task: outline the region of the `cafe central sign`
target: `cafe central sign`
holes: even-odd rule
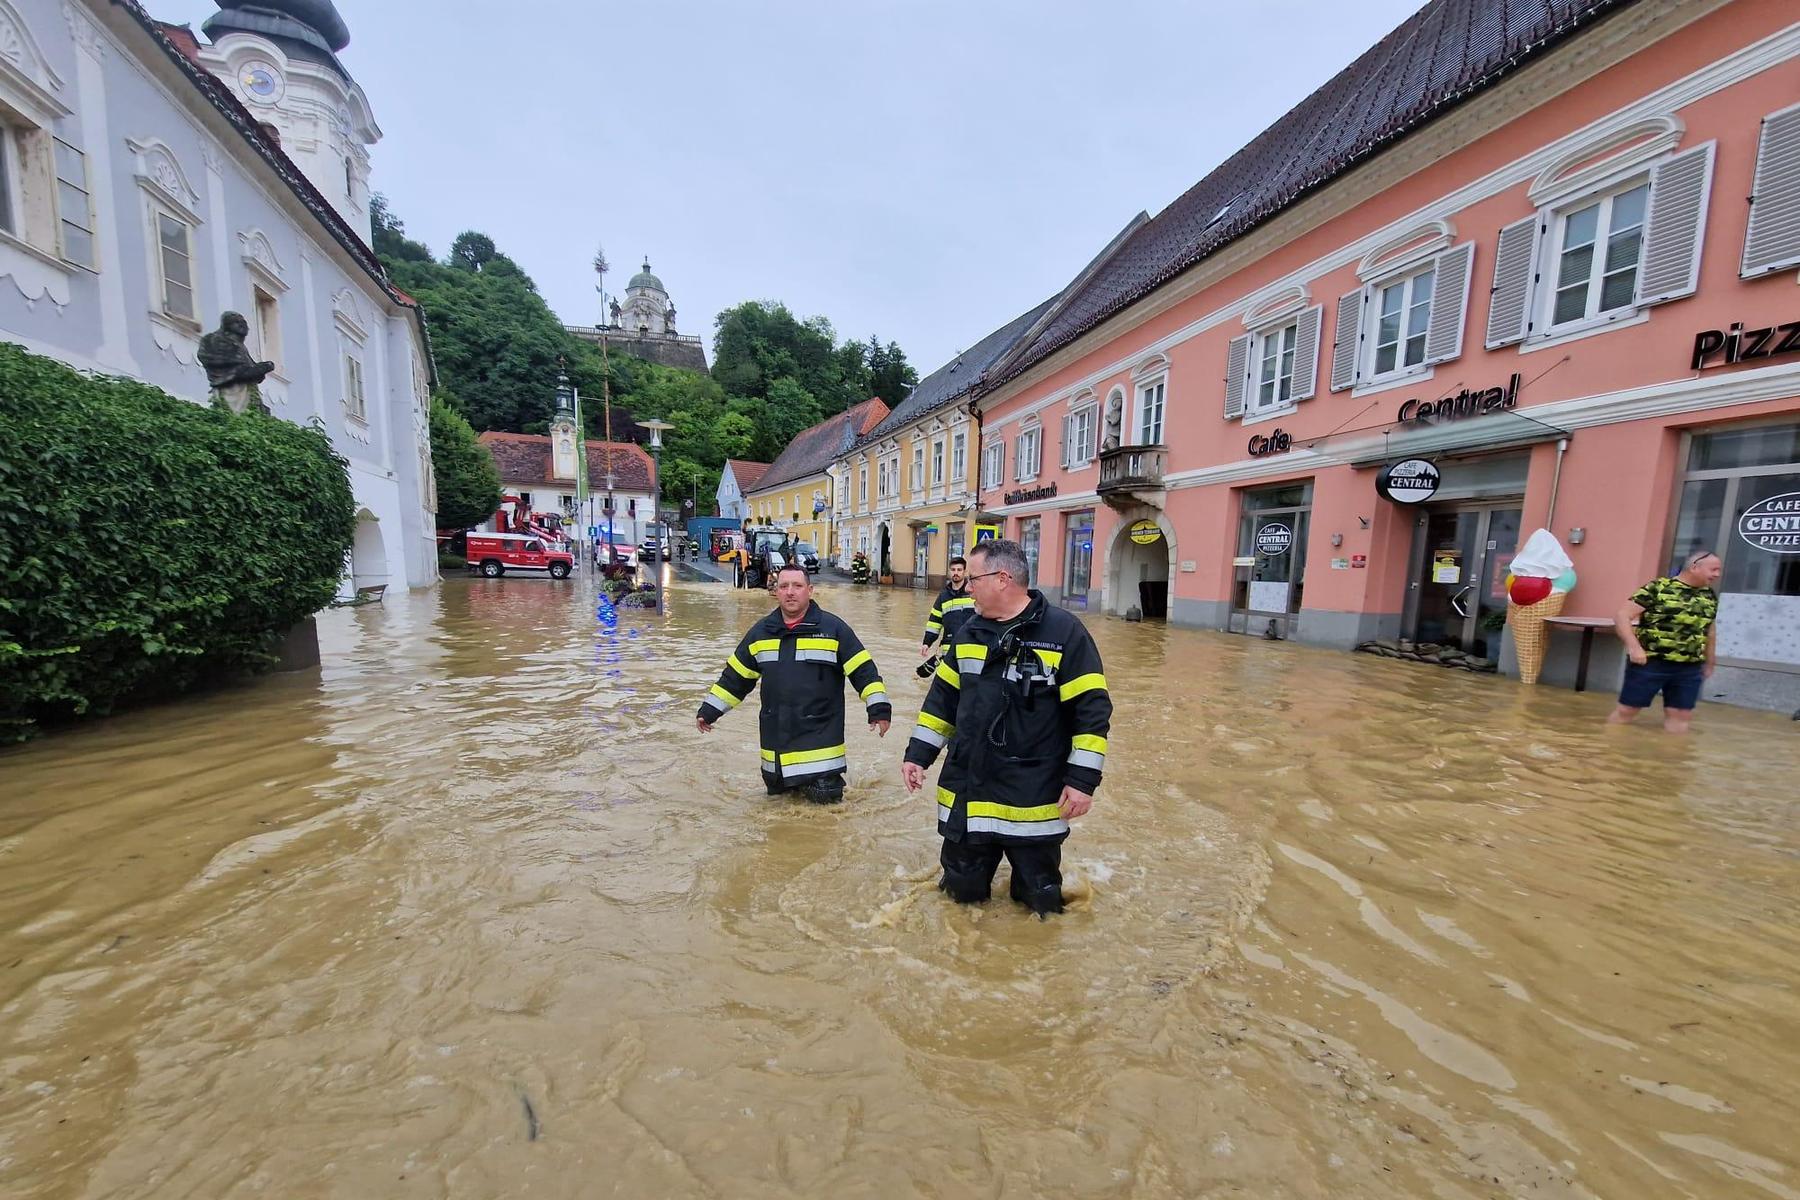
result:
[[[1516,407],[1522,375],[1513,373],[1506,388],[1495,387],[1484,390],[1461,389],[1456,395],[1432,400],[1411,399],[1402,404],[1396,419],[1403,424],[1428,425],[1441,420],[1451,420],[1483,415]]]
[[[1777,495],[1757,502],[1745,509],[1738,521],[1739,536],[1752,547],[1772,554],[1800,554],[1800,492]]]

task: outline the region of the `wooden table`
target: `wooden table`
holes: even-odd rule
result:
[[[1582,635],[1574,690],[1578,692],[1586,690],[1587,677],[1595,632],[1600,629],[1613,629],[1615,625],[1614,619],[1599,617],[1556,616],[1543,618],[1546,625],[1580,630]]]

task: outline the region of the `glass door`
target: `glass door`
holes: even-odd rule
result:
[[[1413,637],[1416,643],[1450,646],[1482,659],[1497,660],[1506,611],[1505,573],[1518,549],[1522,512],[1518,507],[1428,510],[1424,518],[1423,555],[1415,585],[1419,595]]]

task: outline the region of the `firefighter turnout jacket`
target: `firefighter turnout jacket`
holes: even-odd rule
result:
[[[1101,783],[1112,707],[1097,646],[1081,621],[1032,590],[1027,608],[1009,621],[997,622],[976,614],[950,636],[905,753],[905,761],[929,768],[946,745],[949,751],[938,781],[938,832],[948,840],[978,844],[1060,841],[1070,829],[1057,807],[1065,784],[1092,795]]]
[[[944,637],[947,645],[954,634],[975,612],[973,599],[966,589],[959,591],[947,582],[938,595],[925,624],[922,641],[924,646],[932,646],[940,636]]]
[[[749,630],[729,658],[719,678],[702,701],[697,717],[710,724],[743,701],[761,679],[763,688],[760,722],[761,769],[769,781],[788,788],[846,768],[844,683],[847,678],[865,703],[869,722],[892,720],[887,691],[874,661],[848,623],[813,603],[795,627],[789,629],[778,608]]]

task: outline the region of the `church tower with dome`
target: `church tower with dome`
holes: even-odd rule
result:
[[[331,206],[367,241],[372,239],[369,147],[382,137],[366,97],[337,55],[350,43],[349,30],[332,0],[217,0],[220,10],[201,25],[210,42],[200,44],[199,62],[231,89]]]
[[[647,256],[640,271],[628,281],[623,299],[615,298],[606,304],[604,324],[593,326],[564,325],[568,333],[595,344],[605,339],[608,350],[668,366],[707,373],[703,338],[678,333],[676,310],[661,279],[653,273]]]

